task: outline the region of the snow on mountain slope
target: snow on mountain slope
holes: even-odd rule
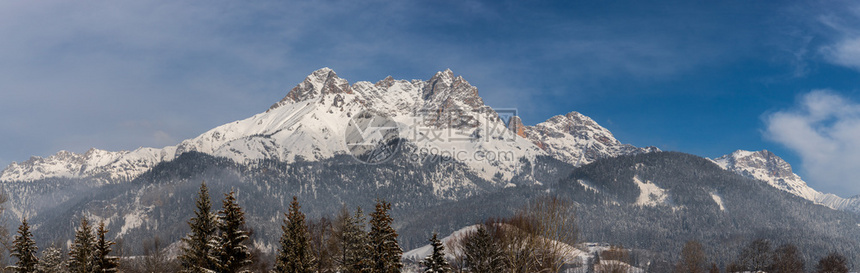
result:
[[[571,112],[564,115],[558,115],[534,126],[523,126],[519,120],[513,120],[512,128],[519,135],[530,140],[553,157],[577,166],[588,164],[599,158],[616,156],[628,154],[643,153],[659,151],[656,147],[639,148],[628,144],[623,144],[615,138],[610,131],[600,125],[590,118],[577,112]]]
[[[566,262],[573,266],[564,272],[588,272],[586,265],[589,259],[593,257],[593,253],[600,253],[610,249],[609,244],[603,243],[585,243],[577,244],[581,248],[551,240],[546,241],[559,244],[562,253],[565,253],[565,258]],[[460,229],[439,240],[445,248],[443,253],[448,261],[456,261],[456,255],[462,255],[462,249],[459,245],[459,241],[478,229],[478,225],[472,225]],[[433,248],[428,244],[405,252],[402,256],[402,260],[413,263],[422,262],[424,259],[432,254]],[[604,267],[608,269],[611,266],[626,268],[626,272],[634,273],[645,272],[645,270],[617,260],[602,260],[598,268]],[[406,272],[421,272],[411,268],[407,268]]]
[[[768,182],[770,185],[809,200],[814,201],[816,196],[820,193],[809,187],[798,175],[794,174],[790,165],[782,159],[771,152],[766,150],[754,152],[739,150],[731,154],[720,157],[713,161],[721,167],[747,177]]]
[[[464,239],[472,233],[478,230],[479,225],[470,225],[462,228],[439,240],[445,248],[445,257],[450,260],[454,259],[456,255],[462,255],[462,249],[458,247],[459,241]],[[559,245],[560,253],[565,253],[567,261],[574,262],[579,261],[581,257],[587,258],[590,253],[582,250],[570,245],[553,240],[549,240],[545,238],[541,238],[541,242],[547,242],[547,244]],[[432,253],[433,250],[432,245],[428,244],[421,247],[408,251],[402,255],[402,260],[413,261],[421,261]],[[506,225],[505,228],[512,228],[514,227]]]
[[[711,160],[724,169],[734,172],[747,177],[763,181],[774,187],[785,191],[811,201],[834,209],[860,212],[860,199],[852,198],[843,198],[832,194],[820,192],[808,186],[806,182],[799,176],[793,172],[791,165],[771,152],[766,150],[758,151],[750,151],[738,150],[730,154]]]
[[[401,136],[414,145],[412,156],[422,159],[426,156],[450,156],[452,161],[464,162],[478,174],[489,180],[498,173],[507,180],[521,168],[520,158],[532,159],[543,153],[527,141],[514,137],[492,109],[484,105],[475,88],[461,77],[454,77],[450,70],[439,72],[427,81],[399,81],[388,78],[376,83],[358,82],[351,86],[329,69],[325,68],[315,72],[267,111],[247,119],[217,127],[196,138],[184,141],[176,147],[178,152],[197,151],[230,158],[238,162],[267,158],[291,162],[299,158],[312,161],[348,153],[344,139],[345,131],[352,116],[364,110],[369,110],[386,115],[399,124]],[[494,158],[478,156],[487,154],[504,155]],[[420,155],[417,151],[426,151],[427,155]]]
[[[491,108],[485,105],[476,88],[460,76],[455,76],[451,70],[440,71],[428,80],[395,80],[390,76],[376,83],[361,81],[351,85],[328,67],[315,71],[295,87],[281,100],[262,113],[216,127],[194,138],[185,140],[177,145],[163,148],[142,148],[132,151],[111,152],[93,149],[82,155],[64,151],[46,158],[35,157],[25,162],[12,164],[0,174],[0,182],[29,181],[52,177],[85,178],[98,177],[109,183],[132,179],[161,162],[172,160],[182,153],[193,151],[229,158],[240,163],[263,159],[273,159],[289,162],[300,160],[314,161],[349,152],[344,141],[345,131],[352,116],[364,110],[369,110],[389,117],[397,123],[402,137],[410,141],[406,155],[416,160],[441,160],[463,162],[477,174],[488,180],[502,182],[522,171],[524,164],[539,155],[549,155],[577,166],[589,163],[597,158],[652,151],[657,148],[639,148],[619,143],[610,132],[587,117],[575,112],[553,118],[535,126],[523,126],[516,117],[508,124]]]
[[[167,160],[173,160],[175,153],[175,147],[166,147],[161,149],[147,148],[142,148],[132,151],[124,151],[114,152],[101,150],[93,148],[83,154],[78,154],[66,151],[61,151],[54,155],[47,157],[33,157],[22,163],[13,162],[0,175],[0,182],[19,181],[30,181],[54,177],[75,178],[104,176],[104,182],[130,180],[161,162]]]
[[[644,206],[656,206],[666,204],[668,197],[666,190],[661,188],[650,181],[642,181],[638,176],[634,176],[633,180],[640,190],[640,193],[636,200],[635,205]]]
[[[443,238],[440,239],[441,244],[446,248],[445,255],[447,259],[451,260],[455,258],[455,255],[460,254],[459,249],[452,248],[457,242],[471,233],[477,231],[479,225],[472,225],[460,229]],[[402,255],[402,260],[421,261],[432,253],[433,249],[431,245],[429,244],[406,252]]]

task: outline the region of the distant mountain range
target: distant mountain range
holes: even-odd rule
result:
[[[844,198],[815,191],[793,172],[790,165],[769,151],[739,151],[710,161],[703,158],[699,165],[687,165],[690,172],[715,173],[714,167],[740,175],[717,174],[723,181],[706,180],[697,190],[681,191],[662,183],[658,173],[617,177],[619,189],[608,180],[578,178],[585,169],[617,174],[620,170],[595,168],[595,162],[627,169],[640,165],[607,164],[616,158],[634,158],[647,167],[650,161],[696,156],[661,152],[655,147],[637,147],[623,143],[589,117],[574,111],[532,126],[525,126],[514,112],[497,110],[485,105],[476,88],[449,70],[438,72],[428,80],[398,80],[388,77],[375,83],[362,81],[351,84],[327,67],[313,72],[279,101],[260,114],[225,124],[173,146],[114,152],[92,149],[81,155],[63,150],[49,157],[33,157],[23,162],[10,164],[0,175],[0,184],[10,197],[7,211],[12,218],[31,217],[42,242],[68,240],[77,217],[87,217],[94,221],[106,221],[113,236],[127,241],[144,240],[156,234],[173,243],[187,232],[185,221],[190,218],[195,189],[204,178],[215,193],[238,189],[241,204],[248,208],[249,225],[255,228],[255,245],[270,250],[278,235],[280,219],[290,196],[297,195],[313,217],[329,215],[344,205],[368,207],[379,196],[392,201],[406,247],[421,246],[430,230],[451,232],[490,216],[503,216],[539,193],[565,193],[591,211],[617,211],[604,205],[612,204],[633,210],[649,208],[659,211],[654,217],[679,217],[683,208],[706,206],[683,201],[694,200],[720,206],[700,211],[724,221],[739,221],[741,216],[722,218],[713,215],[735,211],[727,202],[744,203],[754,196],[724,194],[714,183],[736,188],[745,182],[769,187],[755,190],[771,199],[794,195],[805,201],[773,201],[775,210],[828,211],[822,218],[855,221],[847,227],[833,224],[833,229],[810,231],[820,238],[842,238],[857,231],[854,215],[860,212],[860,199]],[[400,149],[392,160],[369,166],[354,159],[345,140],[351,120],[366,110],[393,120],[399,127]],[[796,224],[822,220],[814,217],[796,217]],[[754,235],[750,229],[734,229],[734,234]],[[434,217],[423,213],[450,211]],[[642,232],[640,226],[623,232]],[[678,240],[678,236],[664,236],[669,240]],[[612,240],[606,236],[590,240]],[[752,206],[764,210],[767,204]],[[657,242],[640,247],[660,246]],[[140,248],[128,246],[132,252]]]

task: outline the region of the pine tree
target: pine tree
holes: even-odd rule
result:
[[[391,208],[390,204],[382,200],[377,200],[376,209],[371,215],[370,226],[371,224],[371,230],[369,234],[370,248],[370,254],[373,264],[371,267],[373,273],[399,273],[403,265],[401,261],[402,251],[397,241],[398,234],[391,225],[393,220],[389,214]]]
[[[237,203],[235,197],[235,192],[231,191],[225,198],[222,209],[219,213],[219,223],[218,227],[220,232],[215,253],[217,259],[216,272],[226,273],[245,272],[240,270],[251,263],[250,252],[246,244],[248,237],[245,227],[244,213],[241,208]]]
[[[300,210],[300,206],[296,197],[294,196],[285,220],[282,226],[283,234],[280,240],[280,248],[276,263],[275,272],[306,273],[312,272],[313,264],[313,259],[310,250],[307,226],[305,220],[305,216]]]
[[[25,217],[18,229],[18,235],[14,239],[11,255],[17,258],[18,260],[14,266],[8,266],[15,272],[28,273],[35,272],[38,264],[38,260],[36,256],[37,248]]]
[[[450,264],[448,262],[445,258],[444,247],[438,238],[435,232],[430,240],[430,243],[432,248],[432,252],[421,264],[426,267],[424,273],[446,273],[451,272]]]
[[[112,252],[111,246],[115,244],[114,242],[105,239],[105,237],[108,231],[105,228],[104,222],[101,222],[96,232],[97,234],[97,239],[94,250],[94,264],[95,272],[100,272],[104,273],[109,272],[117,272],[118,268],[118,257],[110,256],[111,250]]]
[[[465,239],[463,248],[466,266],[470,268],[472,273],[480,273],[503,272],[505,268],[503,256],[502,252],[498,245],[496,244],[484,225],[479,225],[476,231],[470,233]]]
[[[342,259],[341,272],[350,273],[354,273],[369,272],[371,263],[369,257],[370,250],[369,245],[368,233],[365,231],[366,227],[366,222],[365,217],[360,207],[358,207],[354,215],[346,217],[341,233],[342,251]]]
[[[37,267],[37,272],[44,273],[63,272],[66,265],[62,250],[54,245],[52,244],[51,246],[42,251],[42,254]]]
[[[90,226],[85,218],[81,220],[81,226],[76,231],[75,238],[69,254],[68,268],[70,273],[88,273],[92,272],[94,268],[93,257],[94,242],[95,240]]]
[[[215,233],[217,229],[216,217],[211,211],[211,204],[207,186],[206,187],[205,181],[201,184],[196,203],[195,217],[191,219],[188,223],[190,227],[191,233],[182,239],[183,244],[180,255],[178,257],[184,272],[203,272],[214,269],[215,259],[212,252],[212,242],[215,237]]]

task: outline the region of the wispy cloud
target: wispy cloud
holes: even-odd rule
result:
[[[814,182],[838,193],[860,193],[860,104],[850,100],[832,91],[824,90],[816,90],[802,96],[794,107],[766,115],[764,119],[766,126],[766,137],[787,147],[797,153],[802,161],[802,168],[807,175],[806,179]]]
[[[650,38],[648,32],[640,36],[621,35],[628,25],[599,26],[607,21],[590,22],[566,15],[570,12],[585,12],[576,8],[534,7],[513,2],[499,5],[481,1],[448,1],[415,3],[383,1],[237,2],[224,1],[194,2],[156,1],[76,2],[50,1],[0,2],[0,87],[4,97],[0,102],[0,148],[11,158],[25,158],[31,154],[46,155],[61,149],[83,151],[91,147],[110,149],[133,149],[139,146],[163,146],[167,140],[189,138],[207,129],[264,110],[312,70],[325,66],[332,67],[350,81],[378,80],[390,74],[398,78],[428,78],[434,71],[451,68],[478,86],[489,105],[504,107],[520,107],[526,115],[547,116],[553,112],[533,101],[553,92],[547,85],[574,92],[552,81],[585,82],[597,78],[651,77],[674,74],[699,62],[689,51],[678,52],[672,43]],[[129,120],[140,120],[156,126],[145,131],[120,126]],[[545,79],[537,85],[535,79]]]
[[[829,40],[827,44],[821,46],[819,50],[826,60],[834,64],[854,69],[860,71],[860,4],[852,2],[848,3],[837,1],[839,8],[834,8],[829,10],[818,17],[818,22],[825,26],[824,36]]]
[[[210,128],[263,111],[311,71],[327,65],[352,82],[380,80],[388,75],[406,79],[427,79],[435,72],[449,67],[478,87],[490,106],[519,108],[527,123],[538,123],[544,118],[617,97],[641,96],[649,90],[620,91],[612,84],[648,82],[681,77],[706,66],[736,59],[756,37],[745,25],[760,16],[730,5],[683,4],[658,6],[633,1],[623,5],[562,1],[531,2],[463,1],[257,1],[247,2],[217,1],[197,2],[151,1],[73,2],[51,0],[0,2],[0,89],[4,94],[0,106],[0,149],[7,160],[22,160],[33,154],[46,155],[61,149],[80,151],[93,147],[113,150],[172,144],[167,142],[193,137]],[[150,125],[141,127],[123,126],[130,120]],[[727,21],[721,14],[747,16]],[[696,91],[668,90],[679,93]]]
[[[0,147],[9,156],[21,161],[31,154],[46,155],[61,149],[83,151],[91,147],[110,149],[133,149],[139,146],[163,146],[167,139],[158,130],[172,136],[190,137],[216,125],[249,116],[281,96],[287,86],[272,80],[272,75],[285,74],[289,65],[286,61],[291,48],[272,41],[276,36],[269,32],[287,35],[294,31],[294,25],[282,24],[275,31],[256,27],[251,34],[243,31],[243,24],[253,24],[256,14],[279,12],[267,6],[246,4],[239,7],[229,2],[183,3],[170,1],[140,2],[102,2],[76,3],[60,1],[0,2],[0,61],[0,89],[4,93],[0,105]],[[146,121],[159,127],[143,133],[140,129],[121,126],[128,119]]]

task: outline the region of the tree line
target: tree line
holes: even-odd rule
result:
[[[221,210],[213,212],[208,189],[204,181],[199,188],[194,215],[188,222],[191,231],[181,240],[179,252],[175,261],[166,257],[158,237],[146,243],[144,257],[121,258],[112,254],[112,246],[117,243],[104,238],[108,231],[102,221],[94,232],[87,219],[82,219],[66,257],[60,247],[52,246],[42,251],[42,255],[37,257],[37,248],[27,220],[23,219],[13,242],[12,255],[17,261],[6,269],[16,272],[29,273],[67,272],[74,273],[107,272],[196,272],[219,273],[255,272],[341,272],[386,273],[400,272],[403,266],[401,261],[402,251],[397,241],[397,232],[392,226],[393,220],[389,213],[392,204],[378,200],[368,222],[360,207],[352,214],[344,208],[334,223],[324,218],[318,221],[307,222],[296,197],[291,202],[282,225],[282,234],[272,268],[265,254],[258,250],[253,251],[250,239],[251,231],[245,225],[244,212],[235,197],[235,191],[225,194]]]
[[[188,222],[191,231],[181,240],[175,261],[164,257],[157,238],[143,248],[156,250],[145,253],[144,257],[124,258],[112,254],[114,242],[104,238],[108,232],[103,221],[94,228],[86,219],[82,219],[67,253],[55,246],[47,247],[40,257],[26,218],[22,222],[14,239],[11,254],[18,261],[6,269],[16,272],[212,272],[220,273],[247,272],[302,272],[387,273],[400,272],[405,268],[401,258],[403,252],[397,241],[398,235],[390,215],[391,204],[377,199],[374,211],[366,215],[359,206],[352,212],[345,205],[332,221],[325,217],[308,222],[297,197],[293,197],[281,225],[282,234],[278,242],[276,254],[272,257],[253,247],[250,239],[253,232],[245,226],[244,212],[235,197],[235,191],[225,194],[221,210],[214,213],[205,181],[198,190],[194,215]],[[443,243],[435,232],[430,239],[431,253],[419,263],[425,273],[544,272],[559,272],[582,267],[588,272],[629,272],[632,258],[629,251],[620,246],[614,246],[600,253],[596,253],[583,265],[578,260],[578,250],[572,247],[579,240],[573,203],[554,197],[542,197],[535,199],[510,218],[489,219],[464,233],[454,235]],[[722,269],[716,263],[708,260],[699,241],[688,241],[681,250],[678,262],[668,267],[645,267],[648,272],[806,272],[805,260],[796,246],[787,243],[773,249],[769,241],[761,239],[751,242],[737,254],[737,258]],[[815,272],[849,272],[846,257],[832,252],[814,265]]]
[[[736,259],[727,265],[724,272],[760,272],[783,273],[801,273],[806,272],[806,262],[797,247],[790,243],[780,245],[776,248],[772,248],[770,241],[765,239],[756,239],[740,250]],[[702,246],[698,241],[693,240],[687,242],[681,250],[679,262],[675,265],[674,272],[679,273],[717,273],[721,272],[717,264],[713,262],[709,264]],[[849,264],[844,256],[835,252],[831,252],[816,263],[812,272],[821,273],[849,273]]]

